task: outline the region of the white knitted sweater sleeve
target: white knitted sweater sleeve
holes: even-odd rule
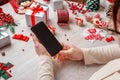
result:
[[[40,61],[38,75],[38,80],[54,80],[53,66],[52,59],[51,57],[45,56],[40,56]]]
[[[83,48],[84,57],[84,61],[86,65],[95,63],[100,64],[104,64],[111,60],[115,59],[120,58],[120,48],[118,44],[113,44],[111,45],[99,47],[89,48]]]

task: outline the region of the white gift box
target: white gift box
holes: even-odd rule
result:
[[[63,0],[51,0],[51,5],[54,11],[56,10],[63,9]]]
[[[31,27],[31,26],[33,26],[41,21],[43,21],[44,23],[47,23],[49,17],[49,7],[45,5],[39,4],[40,3],[34,2],[32,4],[30,7],[31,9],[29,9],[26,11],[25,16],[26,17],[26,23],[27,23],[27,25]],[[44,9],[35,13],[33,18],[31,16],[33,14],[32,8],[34,7],[35,9],[38,5],[40,6],[40,8],[42,7]],[[37,9],[36,9],[37,10]],[[33,19],[34,18],[34,19]],[[34,23],[34,24],[33,24]]]
[[[8,34],[6,33],[8,32],[0,32],[0,48],[2,48],[3,47],[11,44],[10,38]]]

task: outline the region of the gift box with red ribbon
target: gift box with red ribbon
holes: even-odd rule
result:
[[[45,23],[47,23],[48,19],[48,15],[49,7],[45,5],[37,3],[38,2],[33,2],[30,7],[31,8],[27,10],[25,14],[26,18],[26,21],[27,25],[31,27],[32,26],[33,26],[39,22],[42,21]]]
[[[86,3],[86,0],[67,0],[65,1],[69,1],[81,3],[84,4],[82,3]]]
[[[11,44],[10,37],[7,33],[8,32],[0,32],[0,48],[2,48],[3,47]]]

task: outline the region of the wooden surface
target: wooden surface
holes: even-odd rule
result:
[[[11,70],[12,71],[11,73],[13,77],[8,80],[37,80],[37,75],[39,63],[39,58],[36,54],[34,49],[34,45],[31,37],[29,38],[31,39],[27,42],[11,39],[11,45],[4,48],[0,49],[0,52],[5,52],[6,54],[6,56],[2,57],[0,57],[0,62],[2,62],[7,63],[5,62],[10,62],[15,65],[14,66]],[[84,47],[88,48],[89,47],[93,47],[107,45],[113,44],[117,42],[117,38],[116,41],[109,43],[105,42],[104,38],[102,41],[97,41],[93,43],[90,42],[84,39],[84,38],[81,34],[85,28],[93,26],[92,25],[92,24],[85,22],[86,26],[87,27],[80,27],[75,24],[74,16],[72,15],[71,11],[69,11],[70,15],[70,23],[69,27],[67,26],[63,26],[61,27],[57,25],[57,14],[50,7],[49,14],[49,24],[55,27],[56,29],[56,38],[60,41],[71,43],[77,46],[78,47]],[[55,76],[55,80],[88,80],[91,75],[100,68],[103,66],[101,65],[93,65],[85,66],[83,62],[75,61],[65,61],[62,63],[58,63],[55,59],[54,62],[54,66]],[[30,31],[30,27],[27,27],[24,15],[20,15],[15,13],[9,3],[5,5],[1,6],[4,10],[4,12],[12,14],[16,22],[17,24],[18,22],[18,27],[15,28],[16,32],[17,33],[21,33],[25,35],[30,36],[31,30]],[[78,15],[83,18],[85,17],[81,14]],[[9,33],[11,37],[13,35],[11,34],[8,29],[8,33]],[[67,6],[65,2],[64,3],[65,8]],[[99,13],[103,14],[103,12],[100,11]],[[46,5],[50,6],[49,3]],[[63,36],[66,34],[68,36]],[[24,32],[21,31],[24,30]],[[69,41],[66,40],[69,39]],[[103,16],[105,15],[101,15]],[[23,50],[24,48],[24,52]]]

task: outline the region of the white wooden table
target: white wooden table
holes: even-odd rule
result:
[[[36,54],[34,49],[34,45],[31,37],[29,38],[31,39],[27,42],[16,40],[15,40],[11,38],[11,42],[12,44],[10,46],[0,49],[0,52],[3,52],[3,50],[6,54],[6,56],[2,57],[0,57],[0,62],[5,62],[3,63],[10,62],[15,65],[14,66],[11,70],[12,71],[11,73],[13,77],[12,77],[8,80],[36,80],[37,78],[38,66],[39,62],[39,58]],[[78,47],[93,47],[107,45],[112,44],[117,42],[117,38],[116,41],[109,43],[105,42],[104,38],[102,41],[97,41],[94,43],[88,42],[90,41],[85,40],[83,36],[81,36],[81,33],[86,27],[80,27],[75,24],[74,16],[73,16],[71,12],[70,13],[70,25],[69,27],[65,26],[61,27],[57,25],[57,15],[55,11],[54,13],[50,6],[49,15],[49,24],[55,27],[56,29],[56,38],[60,41],[68,42],[73,44],[77,46]],[[55,74],[55,80],[88,80],[91,75],[100,68],[103,66],[101,65],[93,65],[85,66],[83,62],[75,61],[65,61],[61,64],[59,63],[55,60],[54,66]],[[6,4],[2,6],[0,6],[3,8],[4,12],[9,13],[13,16],[16,22],[16,23],[20,23],[17,25],[19,26],[15,28],[16,32],[17,33],[21,33],[25,35],[30,36],[31,30],[30,31],[30,27],[27,27],[24,15],[20,15],[15,13],[10,5],[11,4]],[[93,25],[86,22],[86,26],[91,26]],[[81,14],[78,15],[83,18],[85,17]],[[8,29],[8,33],[9,33],[11,37],[13,35],[11,34]],[[68,36],[63,36],[66,34]],[[64,5],[66,6],[65,2]],[[50,5],[48,4],[47,4],[48,6]],[[24,32],[21,31],[24,30]],[[69,39],[69,41],[66,40]],[[25,49],[24,50],[24,51],[21,50]]]

